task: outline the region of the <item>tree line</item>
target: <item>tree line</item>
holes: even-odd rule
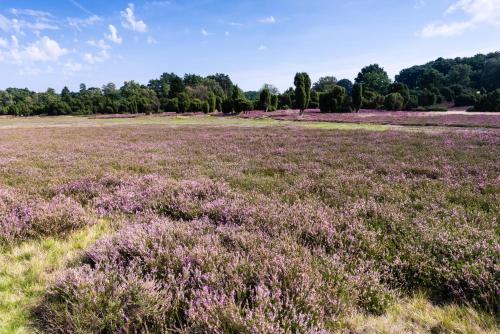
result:
[[[440,58],[426,64],[403,69],[392,82],[385,70],[376,63],[362,68],[353,83],[347,79],[338,80],[332,76],[323,77],[313,84],[307,73],[296,73],[293,86],[281,93],[276,87],[266,83],[259,91],[243,92],[228,75],[219,73],[204,77],[193,74],[187,74],[181,77],[173,73],[166,73],[144,85],[131,81],[125,82],[120,88],[111,82],[100,88],[92,87],[88,88],[82,83],[78,91],[72,92],[66,87],[59,93],[52,89],[39,93],[26,89],[10,88],[0,92],[0,115],[28,116],[33,115],[79,115],[124,113],[195,112],[213,113],[217,111],[230,114],[254,110],[270,111],[293,108],[299,109],[301,113],[307,109],[319,109],[323,112],[355,112],[361,109],[398,110],[441,110],[443,104],[459,106],[473,106],[474,110],[500,111],[500,52],[480,54],[473,57],[449,59]]]

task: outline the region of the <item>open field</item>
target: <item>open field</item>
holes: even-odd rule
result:
[[[1,118],[0,127],[0,333],[133,333],[138,332],[165,333],[499,333],[498,280],[500,186],[499,177],[500,135],[497,118],[484,115],[435,122],[437,131],[417,126],[420,121],[399,122],[400,116],[382,121],[351,119],[350,123],[335,123],[336,119],[316,119],[314,114],[306,114],[303,121],[200,116],[93,119],[77,117]]]
[[[451,111],[447,112],[415,112],[401,111],[393,112],[374,110],[362,110],[358,113],[320,113],[319,110],[307,110],[301,117],[298,111],[294,110],[287,111],[279,111],[268,113],[257,111],[249,112],[242,116],[245,118],[269,118],[279,120],[288,120],[308,122],[314,121],[323,122],[362,123],[375,124],[383,124],[409,126],[436,126],[459,127],[475,127],[500,128],[500,114],[496,113],[478,112]]]

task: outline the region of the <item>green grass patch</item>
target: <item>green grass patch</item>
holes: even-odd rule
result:
[[[357,129],[379,131],[385,131],[391,127],[387,125],[383,125],[359,123],[312,122],[306,122],[284,121],[267,118],[249,119],[234,117],[192,116],[147,116],[132,118],[122,118],[96,119],[80,116],[33,117],[19,118],[0,118],[0,129],[17,128],[61,127],[111,126],[114,125],[157,125],[180,126],[246,126],[250,127],[255,126],[291,126],[320,129],[343,130],[355,130]]]
[[[74,233],[65,239],[50,238],[22,243],[0,254],[0,333],[6,334],[11,333],[19,334],[32,332],[29,322],[30,309],[45,291],[47,285],[53,277],[55,273],[77,255],[79,251],[87,247],[110,230],[109,224],[103,220],[99,223],[80,231]]]

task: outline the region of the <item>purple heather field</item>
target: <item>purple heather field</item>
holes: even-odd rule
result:
[[[304,120],[334,121],[420,125],[437,124],[441,131],[371,130],[335,130],[294,126],[236,125],[199,125],[125,124],[112,126],[16,128],[0,130],[0,244],[3,252],[30,241],[53,237],[63,239],[75,232],[104,221],[111,222],[112,230],[55,273],[30,310],[30,318],[37,331],[53,333],[358,333],[344,321],[354,314],[381,316],[400,299],[421,292],[438,304],[466,305],[486,314],[498,314],[499,271],[500,137],[498,116],[475,115],[431,116],[393,114],[370,116],[305,113]],[[271,117],[286,119],[297,117],[283,114]]]

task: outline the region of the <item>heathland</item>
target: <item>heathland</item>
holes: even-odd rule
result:
[[[130,118],[40,117],[0,119],[0,333],[474,333],[498,333],[498,255],[500,116],[488,115],[393,113],[364,113],[334,116],[305,111],[304,115],[290,112],[228,116],[174,116],[170,114]]]

